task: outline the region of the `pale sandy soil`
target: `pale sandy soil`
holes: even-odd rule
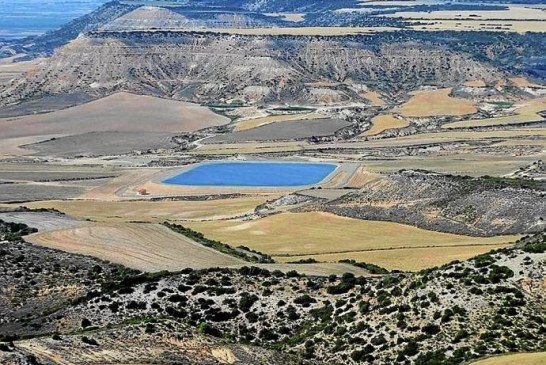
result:
[[[391,129],[400,129],[409,126],[409,123],[406,121],[396,117],[390,114],[384,115],[379,115],[373,118],[372,119],[372,127],[368,130],[361,134],[361,136],[373,136],[378,134],[386,130]]]
[[[360,95],[366,99],[371,102],[371,105],[376,106],[381,106],[385,105],[385,103],[381,97],[377,92],[373,91],[367,91],[369,92],[364,92],[360,94]]]
[[[166,227],[156,224],[130,224],[124,223],[116,224],[96,223],[88,226],[36,234],[24,238],[34,244],[74,253],[93,256],[143,271],[180,270],[187,267],[198,269],[218,266],[241,265],[243,261],[208,248],[196,243],[185,237],[172,231]]]
[[[64,135],[55,134],[54,135],[34,136],[27,137],[5,138],[0,138],[0,160],[12,157],[29,155],[36,151],[28,148],[21,148],[20,146],[31,144],[46,140],[53,138],[58,138]]]
[[[381,179],[381,175],[367,171],[365,166],[362,166],[355,172],[346,185],[346,187],[355,188],[362,187],[367,184]]]
[[[399,12],[385,15],[389,17],[400,17],[408,19],[431,19],[435,20],[444,19],[451,19],[455,20],[460,19],[471,19],[480,21],[491,20],[535,20],[546,21],[546,12],[535,9],[520,7],[510,7],[506,10],[491,10],[483,11],[471,10],[467,11],[457,10],[448,10],[424,12]]]
[[[32,136],[40,136],[54,134],[72,135],[90,132],[110,131],[123,132],[172,132],[193,131],[212,126],[217,126],[227,124],[229,119],[214,113],[208,108],[194,104],[126,93],[119,93],[92,102],[50,113],[11,118],[0,119],[0,135],[2,139],[9,138]]]
[[[512,77],[514,78],[509,78],[509,82],[510,81],[514,84],[519,87],[542,88],[545,88],[545,86],[536,84],[531,82],[527,79],[523,77]]]
[[[318,113],[309,113],[307,114],[285,115],[273,115],[262,117],[244,120],[237,122],[235,126],[234,131],[240,131],[249,129],[257,127],[275,122],[285,122],[303,120],[320,119],[326,117]]]
[[[403,116],[410,117],[423,117],[449,115],[458,115],[456,116],[471,114],[475,113],[477,110],[474,102],[470,100],[450,97],[451,88],[443,88],[445,89],[431,90],[423,90],[411,93],[413,96],[407,102],[397,109]]]
[[[450,123],[443,125],[442,128],[447,129],[474,127],[489,126],[513,124],[517,124],[543,120],[544,118],[537,113],[546,110],[546,97],[536,99],[528,100],[516,104],[515,107],[514,115],[483,119],[468,120]]]
[[[472,363],[474,365],[542,365],[546,364],[546,352],[539,353],[527,353],[517,354],[503,355],[489,358],[482,360],[477,361]]]
[[[253,212],[255,207],[266,202],[271,197],[256,196],[258,197],[248,197],[228,199],[220,199],[197,201],[148,201],[144,200],[124,201],[116,201],[112,202],[106,201],[81,200],[65,201],[44,201],[25,204],[28,208],[54,208],[71,216],[98,221],[119,222],[139,221],[160,223],[166,221],[200,220],[205,219],[222,219]]]
[[[9,84],[12,80],[16,79],[26,73],[30,73],[39,68],[40,63],[44,61],[43,57],[34,60],[28,61],[24,61],[15,63],[11,62],[12,58],[7,59],[0,59],[0,85],[6,84],[5,85]]]
[[[524,20],[520,21],[504,20],[409,20],[417,25],[412,25],[411,28],[418,31],[443,31],[447,30],[464,31],[481,31],[504,32],[514,32],[518,33],[533,32],[546,32],[546,21],[528,21]]]

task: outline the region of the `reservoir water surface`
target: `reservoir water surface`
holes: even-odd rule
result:
[[[337,165],[326,163],[303,163],[281,162],[215,162],[201,164],[177,175],[169,178],[163,181],[164,183],[178,185],[203,186],[235,186],[258,187],[274,187],[301,186],[317,184],[323,180],[336,169]]]

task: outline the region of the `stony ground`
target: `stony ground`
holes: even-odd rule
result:
[[[540,234],[512,249],[507,249],[411,275],[391,274],[376,278],[362,278],[349,274],[327,277],[304,277],[295,272],[270,271],[253,267],[244,267],[238,270],[221,269],[140,275],[94,260],[37,248],[18,242],[4,243],[4,271],[17,273],[8,277],[2,297],[6,311],[0,330],[0,335],[42,337],[3,345],[9,352],[0,352],[0,356],[15,356],[10,350],[32,355],[46,364],[53,358],[84,364],[100,363],[111,356],[133,363],[136,356],[145,363],[151,356],[163,363],[172,363],[186,356],[201,364],[219,356],[233,356],[245,364],[249,348],[235,343],[243,343],[282,351],[282,356],[275,352],[266,352],[253,363],[275,363],[288,354],[310,363],[358,363],[457,364],[469,359],[495,353],[540,350],[544,345],[545,322],[544,303],[545,252],[544,235]],[[66,298],[67,290],[54,290],[60,286],[74,285],[74,297]],[[201,342],[207,344],[202,351],[192,351]],[[71,263],[68,267],[59,263],[69,258]],[[41,252],[46,265],[33,252]],[[150,344],[146,350],[141,349],[142,342]],[[54,271],[57,266],[63,267],[60,274]],[[21,294],[30,291],[34,294],[29,297]],[[220,338],[226,344],[219,347]],[[21,303],[19,298],[29,298]]]

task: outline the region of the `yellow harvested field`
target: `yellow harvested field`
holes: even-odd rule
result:
[[[515,20],[519,21],[530,20],[546,21],[546,12],[524,7],[508,7],[508,10],[486,10],[482,11],[470,10],[466,11],[458,10],[448,10],[421,12],[399,12],[385,15],[389,17],[401,17],[407,19],[443,20],[448,19],[456,20],[471,19],[476,21],[497,20]]]
[[[515,21],[509,20],[408,20],[415,25],[410,26],[413,30],[422,31],[443,31],[447,30],[464,31],[480,31],[503,32],[514,32],[518,33],[533,32],[546,32],[546,22],[544,21],[530,20],[532,21],[524,20]]]
[[[379,115],[373,118],[372,119],[372,127],[368,130],[361,134],[361,136],[371,136],[376,135],[386,130],[391,129],[400,129],[409,126],[409,123],[406,121],[396,117],[390,114],[384,115]]]
[[[444,89],[432,90],[423,90],[415,92],[410,100],[400,107],[398,111],[404,116],[411,117],[423,117],[434,116],[453,115],[457,116],[471,114],[475,113],[477,110],[474,101],[458,98],[454,98],[450,96],[452,89],[450,88],[442,88]]]
[[[24,204],[31,208],[54,208],[71,216],[99,221],[122,222],[136,221],[153,222],[207,219],[218,219],[242,215],[253,211],[255,207],[265,202],[268,197],[251,197],[196,201],[100,201],[87,200],[69,201],[43,201]]]
[[[481,176],[485,175],[496,176],[503,176],[512,173],[522,167],[526,166],[534,161],[546,159],[546,153],[530,154],[523,154],[519,156],[501,155],[495,155],[483,153],[463,153],[459,154],[455,154],[401,157],[395,160],[371,161],[366,161],[366,169],[372,172],[383,173],[389,173],[398,171],[401,169],[425,169],[442,173],[459,174],[457,175]]]
[[[386,104],[385,103],[381,97],[378,92],[373,91],[370,91],[362,93],[360,95],[369,101],[370,101],[373,106],[383,106]]]
[[[207,108],[196,104],[125,93],[118,93],[101,99],[77,106],[49,113],[25,116],[14,118],[0,119],[0,139],[57,134],[68,135],[95,132],[113,131],[118,132],[161,132],[176,133],[184,131],[194,131],[204,128],[223,125],[229,123],[229,119],[216,114]]]
[[[477,127],[501,125],[516,124],[526,123],[536,121],[540,121],[545,119],[537,113],[546,110],[546,97],[534,99],[519,103],[516,106],[515,115],[483,119],[471,120],[449,123],[442,126],[442,128],[447,129]]]
[[[532,83],[527,79],[523,77],[514,77],[508,79],[515,85],[519,87],[541,88],[545,88],[545,86],[540,85],[533,83]]]
[[[286,257],[275,257],[278,262],[286,262],[312,258],[320,262],[337,262],[344,259],[352,259],[361,262],[372,263],[391,270],[412,271],[418,271],[424,269],[443,265],[455,260],[466,260],[472,257],[489,252],[496,249],[507,247],[507,245],[501,244],[499,245],[494,244],[490,245],[475,245],[443,247],[375,250],[345,253],[294,256]]]
[[[423,144],[444,142],[443,143],[468,140],[497,139],[507,139],[521,137],[543,138],[546,137],[546,129],[542,128],[528,128],[524,129],[518,129],[491,131],[449,131],[437,133],[427,133],[411,135],[402,137],[365,141],[356,141],[310,144],[304,141],[275,143],[271,142],[257,143],[253,142],[247,143],[239,143],[227,145],[223,144],[211,144],[203,145],[199,148],[189,152],[195,154],[214,155],[237,154],[249,154],[261,152],[281,152],[311,150],[318,150],[326,148],[345,148],[350,149],[363,148],[373,148],[403,146],[409,146],[417,144]]]
[[[93,224],[88,226],[36,234],[26,237],[25,240],[34,244],[73,253],[92,256],[139,270],[152,272],[164,270],[175,271],[189,267],[197,269],[241,264],[243,261],[208,248],[194,242],[182,235],[176,233],[161,225],[155,224],[106,224]]]
[[[494,357],[489,358],[482,360],[477,361],[472,363],[474,365],[542,365],[546,364],[546,352],[539,353],[525,353],[505,355]]]
[[[282,122],[295,121],[317,119],[324,118],[324,115],[316,113],[310,113],[306,114],[286,115],[272,115],[264,117],[257,118],[244,120],[237,122],[235,126],[234,131],[240,131],[258,127],[275,122]]]
[[[343,217],[328,213],[320,212],[309,212],[307,213],[283,213],[252,221],[219,221],[193,222],[186,224],[192,228],[202,232],[208,237],[236,246],[243,245],[274,256],[298,256],[303,255],[356,252],[368,250],[399,248],[434,247],[450,246],[503,244],[515,241],[519,236],[509,236],[480,238],[429,231],[411,226],[390,222],[368,221]]]

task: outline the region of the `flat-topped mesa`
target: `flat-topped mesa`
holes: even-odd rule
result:
[[[99,96],[107,95],[119,90],[199,102],[226,100],[239,100],[245,102],[292,102],[323,104],[327,101],[338,102],[362,100],[358,95],[357,85],[365,84],[376,90],[412,90],[426,82],[433,82],[441,86],[449,86],[488,75],[491,79],[500,78],[501,72],[495,67],[465,54],[452,51],[443,46],[428,45],[405,37],[383,34],[346,37],[290,36],[242,36],[164,31],[149,32],[132,31],[128,32],[89,32],[59,50],[42,69],[14,83],[1,93],[2,105],[13,104],[23,99],[48,94],[69,93],[76,90]],[[316,85],[316,81],[328,81],[330,86]]]

